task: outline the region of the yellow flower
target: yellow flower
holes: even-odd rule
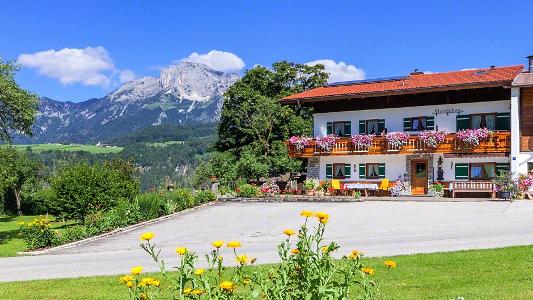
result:
[[[395,268],[397,267],[397,263],[394,261],[390,260],[386,260],[384,263],[386,267],[391,268]]]
[[[225,241],[219,240],[215,240],[217,241],[212,242],[212,245],[216,248],[218,249],[219,248],[223,246],[224,242]]]
[[[322,245],[321,250],[324,254],[328,253],[328,251],[329,247],[327,246],[323,246]]]
[[[140,299],[143,300],[147,300],[148,298],[148,297],[145,293],[141,293],[140,295]]]
[[[203,274],[204,274],[205,270],[204,268],[199,268],[195,270],[194,273],[195,275],[200,276]]]
[[[329,218],[321,218],[323,219],[319,219],[319,222],[323,224],[327,224],[329,222]]]
[[[374,275],[375,273],[374,269],[367,267],[363,268],[362,267],[361,271],[366,274],[370,275]]]
[[[316,212],[315,215],[318,219],[320,222],[324,224],[328,222],[329,216],[329,214],[322,212]]]
[[[313,212],[308,210],[304,210],[300,212],[300,216],[302,216],[308,218],[313,216]]]
[[[223,256],[219,256],[216,258],[220,261],[223,261]]]
[[[242,246],[240,242],[238,241],[231,241],[227,243],[227,247],[232,248],[237,248]]]
[[[133,275],[137,275],[141,273],[143,269],[143,267],[141,266],[136,266],[132,268],[131,269],[131,274]]]
[[[160,287],[160,281],[158,280],[153,280],[151,284],[153,285],[151,286]]]
[[[230,281],[224,281],[220,283],[219,287],[224,291],[229,292],[233,292],[236,287],[234,283]]]
[[[120,280],[122,283],[126,283],[131,281],[135,278],[131,275],[125,275],[121,277],[120,276]]]
[[[291,236],[295,234],[296,232],[294,230],[290,229],[285,229],[283,232],[284,234],[290,237]]]
[[[188,287],[183,289],[183,294],[185,295],[189,295],[191,293],[192,289],[193,288]]]
[[[187,253],[187,248],[183,247],[177,247],[176,249],[176,253],[182,256],[185,255],[186,251]]]
[[[291,252],[293,254],[299,254],[300,253],[299,249],[295,248],[296,249],[292,249]]]
[[[349,253],[349,258],[354,259],[359,258],[363,253],[357,250],[352,250],[350,254]]]
[[[242,265],[245,265],[248,261],[248,256],[246,255],[238,255],[237,254],[236,261]]]
[[[23,225],[26,223],[23,221],[18,222],[19,225]]]
[[[192,295],[201,295],[205,293],[206,292],[202,289],[193,289],[191,292]]]
[[[126,284],[126,285],[128,288],[132,288],[133,286],[133,282],[132,281],[128,281]]]
[[[153,232],[145,232],[147,233],[143,233],[140,237],[140,240],[150,241],[155,235]]]
[[[148,286],[152,284],[154,280],[155,279],[148,277],[144,277],[146,278],[142,278],[140,284],[139,282],[139,286]]]
[[[247,277],[244,277],[242,281],[244,285],[247,285],[251,283],[251,279]]]

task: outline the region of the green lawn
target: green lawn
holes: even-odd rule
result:
[[[157,147],[165,147],[169,145],[182,144],[185,142],[183,141],[168,141],[164,142],[161,142],[147,143],[147,145]]]
[[[40,216],[16,216],[0,215],[0,257],[15,256],[17,252],[23,251],[27,250],[23,240],[19,238],[19,229],[20,227],[19,222],[30,222],[34,219]],[[52,228],[60,230],[67,225],[66,223],[58,222],[52,224]]]
[[[96,154],[101,153],[116,153],[121,152],[124,148],[115,146],[109,147],[101,147],[94,145],[73,145],[51,144],[22,144],[20,145],[13,145],[18,149],[24,150],[29,147],[35,152],[40,152],[49,150],[62,151],[69,151],[73,152],[78,151],[82,151],[94,153]]]
[[[447,253],[426,254],[392,257],[398,264],[398,269],[386,270],[382,263],[384,258],[373,258],[367,260],[367,264],[376,268],[376,279],[381,282],[382,299],[407,300],[440,299],[447,300],[462,296],[465,300],[476,299],[506,299],[510,300],[533,299],[533,246],[523,246],[489,250],[464,251]],[[127,299],[127,292],[125,287],[119,284],[117,275],[85,278],[35,281],[8,283],[0,283],[0,294],[3,299]]]

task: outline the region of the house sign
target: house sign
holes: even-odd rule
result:
[[[452,108],[438,109],[438,108],[432,113],[436,116],[441,115],[447,115],[447,116],[451,114],[456,114],[458,115],[464,112],[462,111],[464,110],[456,108]]]

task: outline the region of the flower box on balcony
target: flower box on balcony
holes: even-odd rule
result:
[[[354,147],[355,152],[356,151],[368,151],[372,144],[373,138],[374,140],[375,135],[372,134],[368,135],[363,135],[359,134],[357,135],[352,135],[351,137],[351,141]]]
[[[289,143],[294,146],[295,150],[298,152],[302,152],[305,148],[305,147],[309,145],[312,139],[308,137],[304,136],[293,136],[289,139]]]
[[[480,128],[478,129],[469,129],[458,131],[456,135],[457,140],[469,146],[479,146],[481,141],[485,141],[494,133],[486,128]]]
[[[389,150],[400,150],[409,143],[409,140],[410,136],[408,133],[404,132],[390,132],[392,133],[387,133],[386,138],[387,141],[389,146]]]
[[[325,136],[316,138],[316,144],[320,152],[331,152],[333,149],[338,139],[339,138],[335,135],[329,135]]]
[[[445,142],[447,134],[445,131],[425,131],[420,134],[419,134],[418,138],[427,146],[430,148],[436,149],[439,145]]]

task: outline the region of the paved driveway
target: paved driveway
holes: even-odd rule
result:
[[[319,210],[329,212],[331,216],[326,238],[339,242],[341,246],[340,254],[354,248],[359,249],[371,256],[378,256],[499,247],[514,245],[533,244],[533,201],[519,201],[514,203],[502,202],[444,202],[436,203],[402,202],[324,203],[220,203],[177,216],[165,221],[72,248],[55,251],[46,255],[0,259],[0,281],[5,281],[102,275],[127,273],[131,266],[141,264],[148,270],[154,271],[158,268],[139,247],[139,234],[149,230],[156,233],[155,242],[162,247],[162,254],[170,266],[176,261],[175,246],[185,246],[203,254],[211,250],[210,242],[217,239],[228,240],[238,239],[244,244],[240,251],[257,258],[259,263],[277,262],[276,244],[283,238],[281,231],[285,228],[295,228],[304,220],[298,215],[302,209]],[[224,249],[228,256],[230,250]]]

